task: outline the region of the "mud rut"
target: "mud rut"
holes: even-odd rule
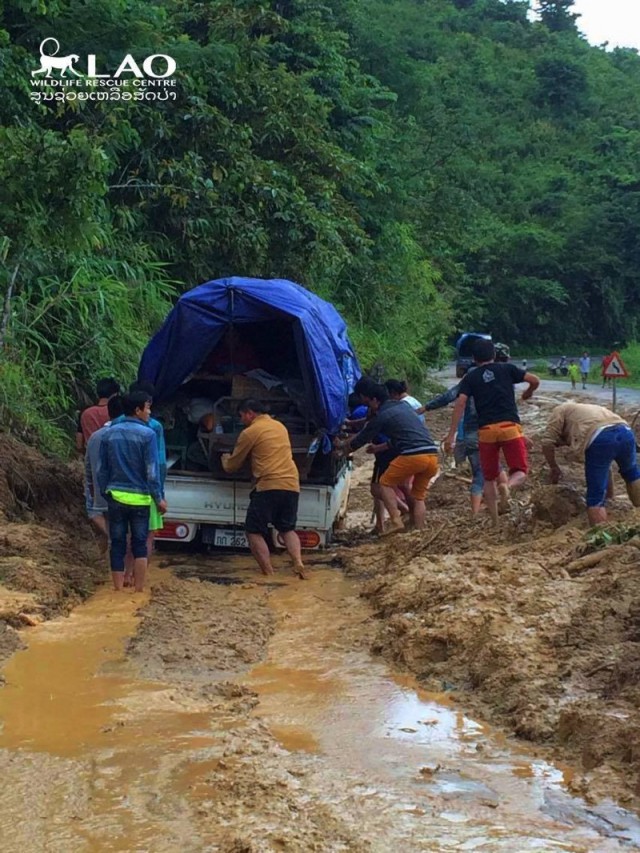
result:
[[[640,826],[633,814],[605,801],[590,805],[569,793],[572,768],[553,764],[465,712],[446,693],[426,693],[410,674],[392,670],[369,650],[381,647],[379,618],[361,596],[362,578],[344,576],[345,552],[365,563],[374,561],[358,530],[347,535],[350,546],[332,555],[315,555],[312,579],[304,584],[292,578],[283,560],[276,578],[263,582],[245,556],[186,555],[156,558],[149,597],[117,596],[105,587],[67,617],[22,632],[28,648],[15,654],[3,670],[7,685],[0,691],[0,850],[93,851],[331,851],[546,850],[597,851],[640,849]],[[366,468],[359,469],[351,522],[367,520]]]

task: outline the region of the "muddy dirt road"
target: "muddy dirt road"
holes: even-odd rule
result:
[[[0,538],[0,612],[6,623],[4,686],[0,691],[0,850],[93,851],[340,851],[537,850],[600,851],[640,849],[637,794],[640,660],[638,553],[633,541],[608,549],[600,561],[584,567],[577,554],[585,539],[579,470],[568,465],[562,488],[547,487],[538,472],[495,534],[483,517],[469,521],[463,471],[447,471],[432,489],[428,530],[380,543],[369,535],[368,468],[358,467],[348,529],[332,554],[315,555],[309,582],[295,580],[282,560],[277,577],[263,581],[247,556],[179,555],[157,557],[148,595],[136,597],[101,588],[67,617],[68,604],[88,595],[100,569],[95,553],[84,585],[78,581],[80,561],[91,553],[91,542],[59,538],[60,560],[42,561],[52,548],[53,527],[39,519],[36,500],[23,518],[13,505]],[[636,518],[620,488],[612,507],[613,520],[630,525]],[[534,435],[552,399],[526,410],[527,430]]]
[[[367,651],[375,627],[369,607],[359,598],[357,586],[334,568],[316,567],[312,580],[303,587],[284,573],[269,585],[257,583],[246,561],[202,558],[174,566],[178,578],[156,569],[152,597],[138,622],[136,600],[104,589],[65,620],[49,622],[28,633],[28,649],[15,655],[5,669],[6,685],[0,694],[2,789],[0,793],[0,833],[2,849],[67,850],[378,850],[618,850],[621,838],[640,838],[640,825],[613,805],[591,808],[565,791],[565,776],[570,773],[508,743],[498,732],[467,717],[445,697],[424,693],[410,676],[394,674]]]

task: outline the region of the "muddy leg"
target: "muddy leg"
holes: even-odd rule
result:
[[[302,561],[301,548],[300,540],[295,531],[288,531],[281,534],[286,548],[293,561],[293,572],[301,579],[307,579],[305,567]]]
[[[490,481],[485,481],[484,488],[484,495],[488,510],[494,524],[498,525],[498,500],[497,483],[494,479]]]
[[[404,526],[402,522],[394,488],[390,486],[380,485],[380,496],[390,517],[389,527],[390,531],[403,530]]]
[[[258,564],[263,574],[268,575],[274,574],[274,570],[271,562],[269,548],[262,534],[252,533],[247,533],[247,536],[251,553]]]
[[[499,513],[502,514],[507,513],[509,509],[510,493],[510,484],[506,472],[501,471],[497,481],[499,501]]]
[[[134,585],[134,558],[131,549],[130,539],[128,537],[127,544],[127,548],[124,560],[125,569],[124,576],[124,587],[130,587]]]
[[[524,483],[526,479],[526,474],[522,471],[515,471],[510,473],[508,479],[508,485],[509,489],[516,489],[521,487]]]
[[[425,521],[426,509],[424,500],[412,499],[411,514],[413,523],[416,529],[419,530],[423,529],[425,525]]]
[[[384,528],[384,521],[385,511],[384,504],[381,499],[380,487],[378,483],[372,483],[370,489],[374,504],[375,528],[378,533],[382,532]]]
[[[136,558],[134,561],[133,568],[135,588],[135,593],[143,592],[146,575],[147,565],[147,557],[142,558]]]
[[[587,507],[587,513],[590,525],[593,526],[606,523],[607,521],[607,513],[605,508],[600,506]]]
[[[107,515],[106,513],[95,516],[91,516],[90,519],[92,526],[98,531],[99,537],[99,547],[102,554],[106,554],[108,550],[109,540],[109,535]]]
[[[607,486],[606,495],[607,499],[613,499],[615,496],[615,491],[613,477],[613,473],[610,468],[607,482]]]
[[[112,571],[112,577],[114,590],[119,591],[123,590],[124,584],[124,571]]]

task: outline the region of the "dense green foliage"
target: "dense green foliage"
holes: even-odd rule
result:
[[[541,20],[530,20],[526,0],[93,0],[3,0],[0,4],[0,259],[0,420],[35,430],[51,447],[61,448],[77,402],[99,374],[132,378],[141,348],[178,293],[205,280],[229,274],[293,278],[333,302],[346,316],[363,365],[383,360],[389,370],[414,376],[440,356],[454,331],[473,325],[519,345],[604,344],[635,338],[640,298],[637,282],[640,216],[640,60],[635,51],[591,48],[580,35],[571,0],[540,0]],[[40,42],[53,35],[78,55],[97,54],[101,66],[113,72],[126,52],[140,59],[154,52],[176,58],[176,99],[154,103],[85,101],[36,103],[29,98]]]

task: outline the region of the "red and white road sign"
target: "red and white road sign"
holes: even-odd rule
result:
[[[610,356],[606,357],[608,362],[604,370],[603,376],[607,378],[627,378],[629,375],[627,370],[619,354],[614,351]]]

